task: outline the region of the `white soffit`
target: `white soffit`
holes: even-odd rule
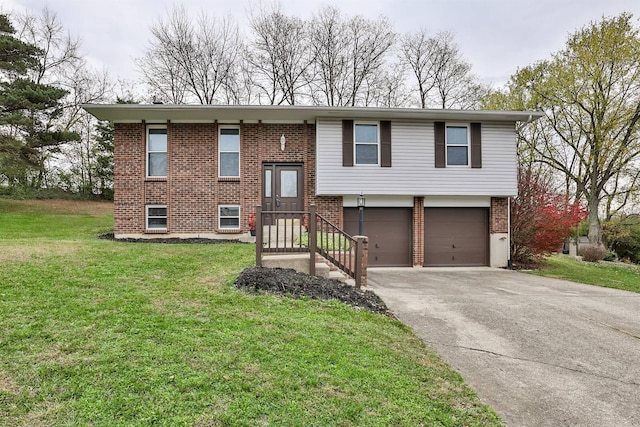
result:
[[[439,121],[455,120],[511,122],[526,122],[535,120],[542,116],[542,112],[526,111],[460,110],[435,110],[412,108],[331,107],[297,106],[267,106],[195,105],[145,104],[83,104],[83,108],[99,119],[114,122],[139,122],[143,121],[154,122],[170,121],[181,122],[237,122],[241,120],[246,122],[289,123],[314,122],[318,119],[339,119],[348,118],[352,119],[389,120],[426,120]]]
[[[364,194],[365,200],[365,209],[368,207],[413,207],[414,203],[413,196],[371,195]],[[345,195],[343,198],[343,207],[357,207],[357,195]]]
[[[481,196],[426,196],[424,199],[424,206],[427,207],[490,207],[491,201],[491,197]]]

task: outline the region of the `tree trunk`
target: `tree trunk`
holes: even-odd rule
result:
[[[592,196],[588,201],[588,209],[589,213],[588,217],[589,221],[589,228],[588,237],[591,244],[602,244],[601,226],[598,214],[599,202],[598,198]]]

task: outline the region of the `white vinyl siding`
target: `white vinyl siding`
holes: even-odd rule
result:
[[[434,122],[393,121],[391,132],[392,136],[393,166],[389,168],[342,168],[342,120],[318,120],[316,129],[317,137],[316,153],[317,157],[317,178],[316,189],[318,195],[357,195],[361,193],[373,195],[413,195],[420,196],[437,195],[508,196],[517,194],[517,167],[515,125],[513,122],[482,122],[482,168],[455,167],[449,168],[435,168]]]

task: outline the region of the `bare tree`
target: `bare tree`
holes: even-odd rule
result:
[[[305,76],[313,59],[308,44],[308,37],[305,29],[306,25],[300,18],[285,15],[281,10],[279,5],[275,4],[268,9],[260,8],[256,14],[251,14],[249,20],[253,35],[248,60],[254,71],[254,83],[259,89],[260,93],[265,95],[269,104],[278,105],[285,103],[291,105],[296,105],[296,98],[301,95],[301,91],[307,82]]]
[[[46,84],[57,85],[64,84],[68,73],[77,68],[82,61],[80,50],[81,43],[78,37],[73,37],[65,31],[55,12],[51,11],[48,7],[44,7],[38,14],[25,13],[16,17],[18,30],[17,34],[18,38],[40,48],[37,67],[32,68],[30,77],[38,84]]]
[[[187,96],[187,80],[183,78],[181,66],[173,56],[166,53],[161,45],[154,45],[145,53],[144,57],[136,60],[138,68],[141,73],[146,84],[150,89],[154,96],[164,101],[174,104],[182,104],[186,102]]]
[[[406,72],[405,67],[401,64],[398,63],[394,64],[386,64],[381,67],[374,73],[369,75],[365,81],[365,86],[366,90],[364,93],[365,99],[364,104],[370,106],[374,106],[390,108],[395,108],[406,107],[410,105],[411,94],[406,87]]]
[[[327,5],[314,16],[310,24],[310,38],[313,55],[313,78],[311,85],[313,102],[319,104],[347,106],[366,105],[367,97],[363,94],[365,83],[384,63],[386,55],[393,44],[395,35],[387,18],[381,17],[374,21],[358,16],[346,20],[336,8]]]
[[[257,102],[255,78],[255,73],[248,60],[247,48],[244,46],[240,50],[244,53],[239,56],[238,61],[235,62],[227,75],[223,80],[223,103],[230,105],[248,105]]]
[[[219,20],[201,13],[197,20],[192,20],[183,7],[175,7],[167,20],[160,20],[151,27],[153,41],[144,56],[136,62],[146,83],[152,91],[169,101],[179,103],[195,101],[204,104],[213,104],[224,98],[221,92],[232,77],[232,72],[239,56],[241,44],[237,25],[228,18]]]
[[[416,90],[421,108],[428,108],[434,106],[441,108],[459,108],[464,109],[477,108],[483,96],[487,94],[488,88],[481,84],[471,71],[471,65],[463,59],[451,32],[440,32],[431,38],[424,28],[414,34],[406,34],[402,39],[400,45],[400,57],[402,62],[411,69],[415,77]]]

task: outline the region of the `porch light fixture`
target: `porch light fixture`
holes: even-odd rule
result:
[[[286,139],[284,134],[282,134],[282,136],[280,138],[280,143],[281,151],[284,151],[285,149]]]
[[[359,211],[359,235],[362,236],[363,234],[364,208],[365,206],[365,198],[362,192],[361,192],[359,196],[357,198],[357,204]]]

